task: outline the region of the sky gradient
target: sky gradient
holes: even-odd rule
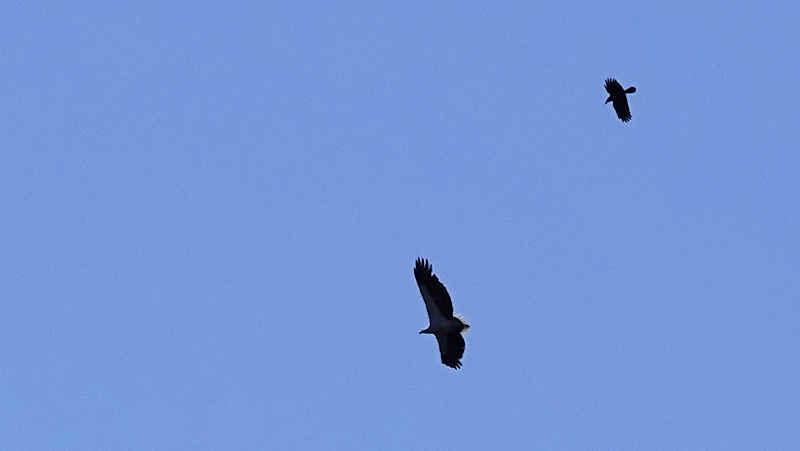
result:
[[[1,243],[0,388],[0,449],[392,450],[587,449],[800,449],[800,316],[798,180],[798,6],[786,2],[557,3],[510,2],[478,5],[450,2],[235,2],[227,4],[81,1],[67,4],[9,4],[0,16],[2,147],[0,158]],[[427,257],[470,326],[462,371],[441,366],[434,338],[417,334],[428,322],[411,270],[416,257]],[[605,102],[603,80],[610,75],[639,90],[629,98],[633,120],[623,125]]]

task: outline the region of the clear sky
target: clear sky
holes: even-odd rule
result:
[[[0,143],[0,278],[0,449],[396,450],[587,449],[800,449],[800,250],[798,205],[799,10],[794,3],[714,2],[370,2],[127,2],[8,3],[0,16]],[[470,325],[462,371],[441,366],[434,338],[417,334],[428,322],[412,273],[414,258],[427,256]],[[630,99],[633,121],[623,125],[605,102],[604,79],[610,75],[639,89]]]

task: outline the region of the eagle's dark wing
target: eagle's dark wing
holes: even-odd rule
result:
[[[445,334],[441,333],[436,335],[436,338],[439,345],[440,354],[442,363],[447,366],[456,369],[462,368],[460,360],[463,356],[465,349],[465,341],[460,333]]]
[[[436,307],[441,315],[446,319],[453,319],[453,308],[451,299],[445,287],[439,280],[437,276],[433,274],[432,267],[426,259],[417,259],[414,270],[414,275],[423,298],[430,318],[437,317],[436,312],[432,312],[432,305]]]
[[[627,99],[624,93],[621,95],[617,96],[612,99],[613,106],[617,114],[618,118],[624,122],[628,122],[632,118]]]

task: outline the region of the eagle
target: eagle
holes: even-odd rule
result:
[[[612,78],[605,79],[605,88],[609,95],[605,102],[605,103],[612,102],[614,110],[615,110],[618,117],[624,122],[630,121],[632,117],[630,111],[627,99],[626,94],[631,94],[636,92],[636,88],[632,86],[626,89],[623,89],[622,85],[616,80]]]
[[[460,360],[463,356],[465,349],[465,342],[461,332],[470,327],[459,318],[454,316],[452,302],[446,288],[433,273],[432,267],[427,259],[418,258],[415,263],[414,274],[416,281],[425,304],[429,319],[429,327],[420,331],[419,334],[434,334],[437,340],[442,363],[450,368],[458,369],[462,366]]]

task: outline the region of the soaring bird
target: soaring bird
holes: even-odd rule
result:
[[[605,103],[612,102],[617,115],[623,122],[627,122],[631,120],[631,115],[627,99],[626,94],[631,94],[636,92],[636,88],[632,86],[626,89],[624,89],[618,81],[612,78],[605,79],[605,88],[609,95],[605,102]]]
[[[414,275],[426,307],[429,319],[429,327],[420,331],[419,334],[434,334],[437,340],[442,364],[455,369],[462,367],[460,360],[463,356],[465,349],[465,342],[460,332],[470,327],[459,318],[454,316],[452,302],[446,288],[433,273],[432,267],[426,259],[418,258],[415,264]]]

